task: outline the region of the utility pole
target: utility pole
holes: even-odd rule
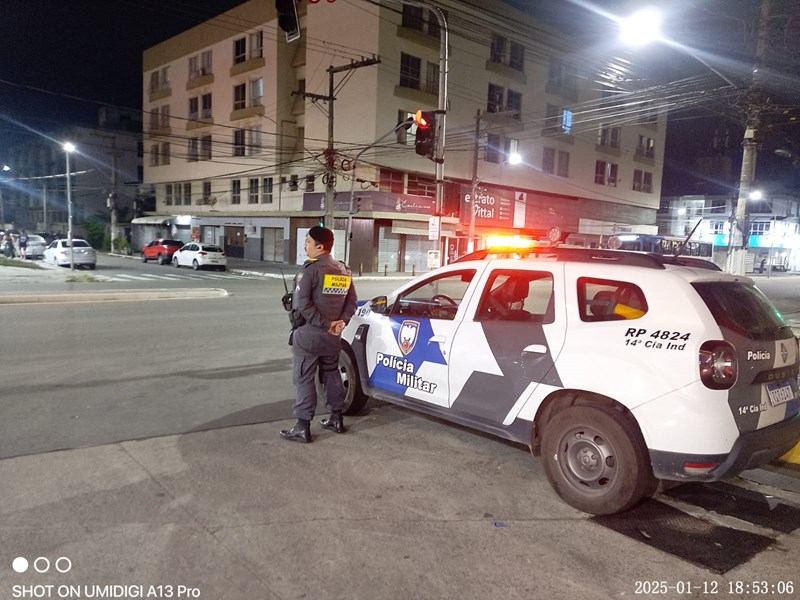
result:
[[[334,146],[334,74],[380,63],[380,59],[374,58],[351,63],[347,65],[337,67],[331,66],[327,69],[329,76],[329,87],[327,96],[309,93],[303,93],[304,97],[327,102],[328,106],[328,139],[325,154],[326,173],[325,182],[326,189],[325,198],[325,226],[333,231],[334,225],[334,195],[336,179],[335,164],[336,152]]]
[[[470,200],[468,205],[470,213],[467,249],[469,253],[475,250],[474,244],[475,232],[475,212],[477,204],[476,199],[478,191],[478,158],[480,134],[481,110],[478,109],[475,119],[476,121],[474,139],[473,159],[472,168],[472,188]]]
[[[755,178],[757,156],[758,130],[765,101],[762,94],[761,85],[763,81],[763,73],[762,68],[764,56],[769,42],[769,25],[771,0],[761,0],[761,9],[759,18],[755,57],[751,83],[747,95],[747,105],[746,124],[743,142],[742,162],[735,219],[730,232],[732,243],[732,251],[729,255],[727,269],[732,274],[743,275],[746,269],[747,243],[749,231],[745,231],[746,227],[747,203]]]
[[[110,210],[110,250],[113,254],[115,250],[117,234],[118,214],[117,174],[117,162],[118,154],[116,150],[116,136],[112,136],[112,152],[111,191],[108,198],[108,207]]]

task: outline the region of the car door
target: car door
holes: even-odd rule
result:
[[[448,403],[448,366],[450,350],[459,324],[462,305],[472,292],[475,269],[461,269],[433,275],[399,294],[386,314],[373,316],[368,337],[366,353],[370,375],[370,385],[404,398],[446,407]]]
[[[517,268],[497,268],[488,273],[480,295],[470,308],[456,334],[450,357],[449,402],[453,410],[488,423],[510,425],[538,386],[563,387],[554,364],[563,345],[566,328],[564,305],[563,264],[554,262],[551,266],[521,266]]]

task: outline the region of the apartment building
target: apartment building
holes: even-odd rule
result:
[[[479,248],[492,236],[511,235],[542,239],[581,239],[588,244],[617,231],[656,233],[666,121],[663,106],[598,76],[598,67],[562,36],[498,0],[477,3],[446,1],[436,3],[445,13],[449,30],[444,192],[437,239],[430,240],[430,218],[437,213],[435,163],[415,153],[415,127],[386,136],[416,110],[436,110],[439,98],[441,28],[432,11],[392,2],[379,7],[369,2],[303,3],[300,9],[301,39],[289,43],[278,27],[273,3],[253,0],[144,51],[145,181],[156,189],[156,211],[137,222],[150,235],[166,235],[222,243],[231,256],[284,263],[301,263],[304,232],[325,216],[325,186],[333,180],[337,257],[345,257],[345,231],[352,231],[347,257],[354,270],[419,272],[430,268],[432,256],[448,261],[466,250],[472,207]],[[380,62],[355,68],[362,60],[375,58]],[[333,136],[329,136],[329,111],[333,111]],[[516,152],[522,159],[519,165],[508,159]],[[336,152],[329,164],[329,140]]]

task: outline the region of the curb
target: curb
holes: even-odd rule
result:
[[[183,289],[123,290],[107,291],[95,291],[85,292],[77,291],[65,293],[58,292],[50,293],[24,294],[9,293],[0,295],[0,305],[31,303],[65,303],[88,302],[129,301],[179,299],[193,299],[216,298],[228,296],[228,291],[220,288],[185,288]]]

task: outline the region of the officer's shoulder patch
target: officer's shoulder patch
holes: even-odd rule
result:
[[[349,289],[351,282],[351,276],[345,275],[327,273],[324,277],[322,292],[323,294],[346,295]]]

